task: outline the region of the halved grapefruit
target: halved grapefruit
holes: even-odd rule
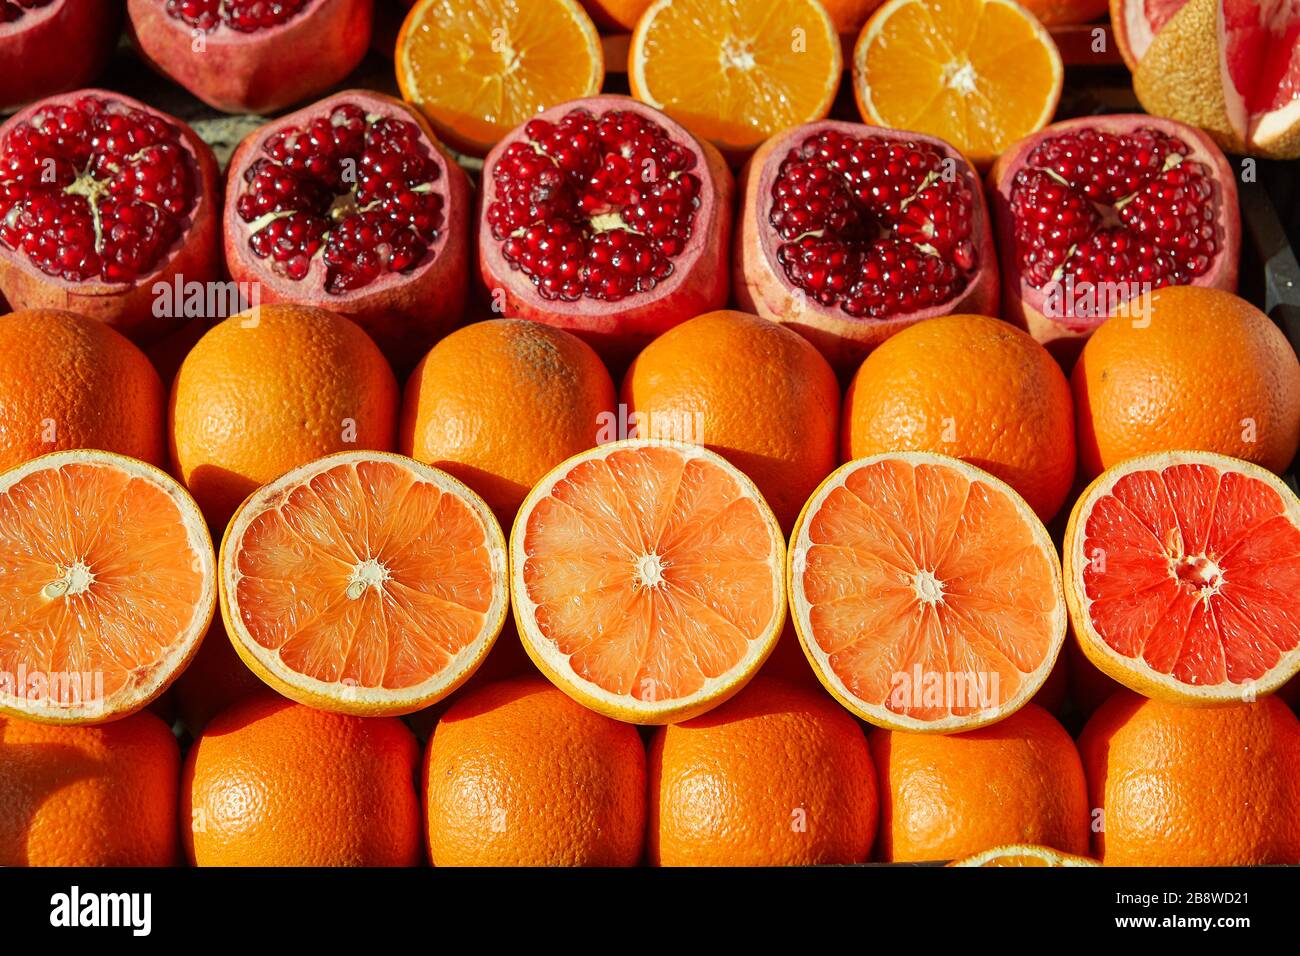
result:
[[[190,495],[172,477],[144,462],[103,451],[73,450],[44,455],[0,473],[0,713],[48,723],[98,723],[122,717],[141,709],[158,697],[191,660],[212,618],[217,595],[215,558],[206,523]]]
[[[1130,70],[1135,71],[1154,37],[1185,4],[1188,0],[1110,0],[1110,12],[1113,35],[1120,54]]]
[[[253,493],[235,513],[227,529],[220,552],[220,596],[224,625],[237,653],[262,680],[287,697],[320,709],[355,715],[400,715],[438,702],[467,680],[486,656],[506,620],[508,597],[505,537],[488,507],[478,495],[446,473],[395,453],[358,451],[329,455],[291,471]]]
[[[511,589],[517,627],[529,656],[560,689],[593,710],[622,720],[651,725],[678,722],[708,711],[739,691],[768,657],[779,636],[786,610],[783,582],[784,541],[775,517],[751,480],[717,454],[696,446],[664,441],[632,440],[611,443],[575,456],[551,471],[532,491],[520,509],[511,535]]]
[[[1063,546],[1066,593],[1074,632],[1085,655],[1108,676],[1143,695],[1188,704],[1239,702],[1274,692],[1300,669],[1300,500],[1277,476],[1251,463],[1206,452],[1170,452],[1136,457],[1106,470],[1083,492],[1071,513]]]
[[[992,848],[951,863],[950,867],[1097,867],[1101,864],[1092,858],[1066,853],[1044,846],[1028,844],[1013,844]]]
[[[851,461],[829,476],[807,503],[793,531],[787,564],[792,619],[806,655],[824,686],[848,709],[870,723],[895,730],[946,733],[968,730],[996,722],[1021,708],[1045,682],[1063,645],[1067,622],[1059,562],[1050,537],[1027,503],[1005,483],[978,468],[948,456],[915,452],[883,454]]]

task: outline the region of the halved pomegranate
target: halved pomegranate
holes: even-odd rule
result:
[[[261,127],[239,145],[229,166],[224,223],[226,262],[235,281],[260,283],[262,301],[305,303],[349,315],[369,332],[399,370],[407,370],[462,317],[468,282],[471,203],[468,177],[443,151],[421,114],[399,101],[367,90],[344,91]]]
[[[541,321],[581,335],[617,366],[659,334],[690,317],[725,306],[729,291],[728,260],[734,183],[719,152],[656,109],[624,96],[604,95],[568,102],[544,111],[506,136],[485,159],[479,218],[479,270],[494,309],[504,315]]]
[[[5,109],[34,100],[81,87],[94,80],[107,64],[120,34],[123,9],[122,0],[0,0],[0,109]]]
[[[317,95],[339,82],[358,65],[369,47],[374,0],[126,0],[130,31],[140,53],[154,68],[218,110],[235,113],[272,113]]]
[[[735,257],[735,292],[742,307],[787,325],[809,339],[841,373],[851,372],[866,354],[892,334],[922,319],[955,312],[997,315],[998,278],[989,217],[977,175],[957,150],[935,137],[853,123],[827,120],[795,127],[768,140],[753,156],[744,173],[739,239]]]
[[[1019,142],[998,160],[989,177],[1002,261],[1004,317],[1021,325],[1068,363],[1086,338],[1120,302],[1154,288],[1170,285],[1199,285],[1234,291],[1237,283],[1240,227],[1235,179],[1224,155],[1206,135],[1186,125],[1138,114],[1080,118],[1057,123]]]
[[[218,171],[212,151],[184,122],[115,92],[91,89],[49,98],[20,111],[0,127],[0,289],[15,308],[63,308],[103,320],[139,342],[147,341],[185,322],[178,309],[155,308],[155,284],[171,288],[175,281],[205,283],[217,278],[221,269],[218,236]]]
[[[1278,159],[1300,158],[1300,2],[1296,0],[1188,0],[1154,36],[1134,73],[1134,90],[1147,112],[1199,126],[1228,151]]]

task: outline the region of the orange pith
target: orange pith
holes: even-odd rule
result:
[[[889,0],[874,13],[858,38],[854,53],[854,88],[860,112],[867,123],[927,133],[949,141],[977,164],[986,165],[1015,141],[1043,127],[1052,118],[1062,89],[1063,69],[1060,55],[1048,32],[1027,10],[1011,0]]]
[[[1142,694],[1190,703],[1219,703],[1272,692],[1300,671],[1300,607],[1294,599],[1300,588],[1300,501],[1277,477],[1253,464],[1209,453],[1175,452],[1136,458],[1108,470],[1083,493],[1073,511],[1065,539],[1066,583],[1074,628],[1085,654],[1105,673]]]
[[[323,709],[355,714],[402,714],[427,706],[458,687],[483,660],[500,630],[506,613],[505,540],[483,500],[445,473],[392,453],[344,452],[304,465],[255,493],[232,519],[221,550],[221,591],[223,618],[236,650],[254,672],[286,696]]]
[[[777,522],[751,482],[722,458],[699,447],[644,440],[612,443],[574,457],[544,478],[521,507],[511,538],[511,586],[516,619],[527,652],[550,679],[585,705],[616,718],[646,723],[674,722],[705,711],[737,691],[761,665],[776,642],[786,608],[780,574],[785,550]]]
[[[977,853],[948,865],[958,867],[1090,867],[1100,865],[1097,861],[1088,857],[1065,853],[1043,846],[1024,844],[1001,846]]]
[[[509,130],[541,111],[562,102],[598,93],[604,76],[603,54],[594,24],[575,0],[422,0],[413,6],[401,29],[396,46],[397,79],[404,99],[422,111],[441,138],[459,150],[483,156]]]
[[[0,473],[0,694],[0,713],[52,722],[93,723],[133,713],[157,697],[192,657],[212,617],[216,599],[215,563],[208,531],[194,502],[175,480],[148,464],[109,453],[83,450],[53,453]]]
[[[827,116],[840,82],[842,56],[838,37],[828,13],[816,0],[656,0],[638,21],[629,53],[629,81],[633,96],[667,113],[702,138],[710,140],[726,153],[739,154],[754,148],[778,130]]]
[[[859,717],[881,726],[918,731],[952,732],[982,726],[1007,716],[1029,700],[1047,678],[1065,638],[1066,614],[1058,562],[1049,536],[1023,500],[996,478],[958,460],[928,453],[894,453],[856,460],[834,472],[808,502],[792,536],[788,560],[791,611],[806,654],[826,688]]]

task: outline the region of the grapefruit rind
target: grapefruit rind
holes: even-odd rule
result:
[[[1068,625],[1068,618],[1057,551],[1045,527],[1022,497],[1002,480],[957,458],[926,452],[894,452],[865,457],[844,464],[824,480],[805,505],[792,532],[787,557],[787,589],[794,629],[808,661],[823,687],[848,710],[865,722],[891,730],[925,733],[948,734],[976,729],[1006,719],[1030,701],[1047,679],[1063,647]],[[928,465],[953,468],[971,480],[982,482],[1008,497],[1024,519],[1054,575],[1057,600],[1049,624],[1052,644],[1040,665],[1026,676],[1018,693],[1004,703],[969,715],[955,715],[939,720],[922,720],[863,700],[853,694],[829,664],[829,655],[816,644],[810,622],[811,604],[806,595],[802,577],[811,543],[809,535],[810,520],[832,492],[842,486],[849,475],[859,469],[887,460],[903,461],[913,466]]]
[[[1091,858],[1063,852],[1044,846],[1032,844],[1009,844],[988,849],[949,863],[949,867],[1030,866],[1061,867],[1101,867],[1100,862]],[[1014,862],[1026,858],[1037,862]]]
[[[328,455],[297,468],[253,492],[236,511],[225,531],[220,550],[220,608],[226,632],[238,656],[262,681],[282,695],[310,707],[357,716],[402,716],[439,702],[466,682],[487,656],[504,626],[508,610],[506,538],[486,502],[467,486],[444,471],[398,454],[378,451],[348,451]],[[286,667],[276,652],[259,645],[243,624],[235,596],[238,579],[235,566],[240,540],[254,518],[279,497],[313,477],[338,466],[365,462],[390,462],[413,473],[419,481],[429,482],[445,493],[452,493],[471,508],[483,525],[495,581],[493,601],[485,615],[482,630],[441,671],[420,684],[398,689],[371,688],[319,680]]]
[[[787,609],[783,572],[785,561],[784,539],[775,516],[753,482],[721,456],[701,446],[665,439],[627,439],[611,442],[567,459],[542,478],[529,494],[519,509],[510,537],[510,587],[513,612],[521,642],[530,659],[551,682],[570,697],[594,711],[621,721],[647,725],[660,725],[680,722],[710,711],[738,693],[760,669],[774,649],[781,632]],[[771,535],[774,614],[759,638],[750,641],[747,655],[726,672],[708,680],[697,692],[685,697],[649,702],[628,695],[613,693],[574,673],[568,658],[541,632],[535,621],[537,604],[528,597],[524,574],[527,558],[524,542],[526,523],[538,503],[579,464],[636,448],[664,448],[674,450],[688,459],[706,460],[726,472],[755,503]]]
[[[1066,528],[1063,547],[1066,596],[1072,628],[1081,649],[1092,664],[1113,680],[1144,696],[1192,706],[1211,706],[1249,701],[1272,694],[1300,672],[1300,645],[1283,655],[1263,678],[1242,685],[1228,681],[1217,684],[1191,685],[1151,668],[1144,660],[1127,657],[1116,651],[1097,633],[1087,612],[1093,602],[1087,597],[1082,573],[1090,562],[1084,557],[1085,535],[1079,532],[1094,504],[1122,478],[1136,471],[1159,470],[1175,465],[1204,464],[1222,472],[1233,471],[1265,483],[1279,494],[1291,523],[1300,528],[1300,501],[1287,485],[1273,473],[1253,463],[1210,452],[1190,451],[1170,451],[1138,456],[1111,467],[1091,482],[1075,503]]]
[[[204,583],[189,625],[175,643],[171,655],[154,664],[133,683],[129,683],[102,702],[72,706],[18,700],[11,694],[0,691],[0,715],[50,724],[96,724],[123,718],[143,709],[160,696],[190,663],[211,623],[217,603],[217,570],[215,552],[207,524],[196,502],[184,487],[159,468],[137,459],[101,450],[75,449],[51,453],[17,465],[0,474],[0,494],[6,493],[20,480],[38,471],[59,468],[66,464],[91,465],[117,469],[149,483],[162,492],[176,505],[182,518],[194,562],[203,573]]]

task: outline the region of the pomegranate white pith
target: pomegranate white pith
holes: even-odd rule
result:
[[[1039,341],[1067,360],[1118,304],[1149,289],[1172,285],[1196,285],[1236,291],[1240,229],[1235,179],[1224,155],[1206,135],[1186,125],[1143,115],[1086,117],[1055,124],[1020,142],[1000,158],[990,174],[990,195],[997,223],[1002,269],[1004,317],[1024,327]]]
[[[828,120],[797,127],[770,139],[756,153],[745,170],[734,269],[737,301],[747,310],[785,324],[809,339],[839,371],[849,371],[883,339],[922,319],[955,312],[997,314],[997,268],[989,218],[977,176],[961,155],[945,142],[925,135]]]
[[[307,99],[337,84],[359,64],[369,46],[374,0],[202,0],[127,0],[128,25],[138,50],[153,67],[213,107],[231,113],[272,113]]]
[[[152,339],[184,323],[183,315],[157,315],[154,285],[211,281],[220,274],[217,235],[217,168],[211,150],[183,122],[120,94],[99,90],[83,90],[43,100],[16,114],[0,128],[0,288],[14,308],[65,308],[104,321],[140,342]]]
[[[687,319],[727,304],[733,179],[719,153],[657,110],[623,96],[598,96],[566,103],[545,111],[507,136],[490,153],[484,166],[479,215],[479,269],[490,306],[504,314],[547,323],[581,335],[612,361],[627,359],[658,334]]]
[[[384,95],[356,89],[337,94],[261,128],[242,142],[230,163],[224,221],[225,256],[233,279],[258,284],[264,302],[305,303],[345,314],[362,325],[399,369],[408,368],[461,320],[468,285],[470,200],[467,176],[441,149],[422,117],[408,106]]]

